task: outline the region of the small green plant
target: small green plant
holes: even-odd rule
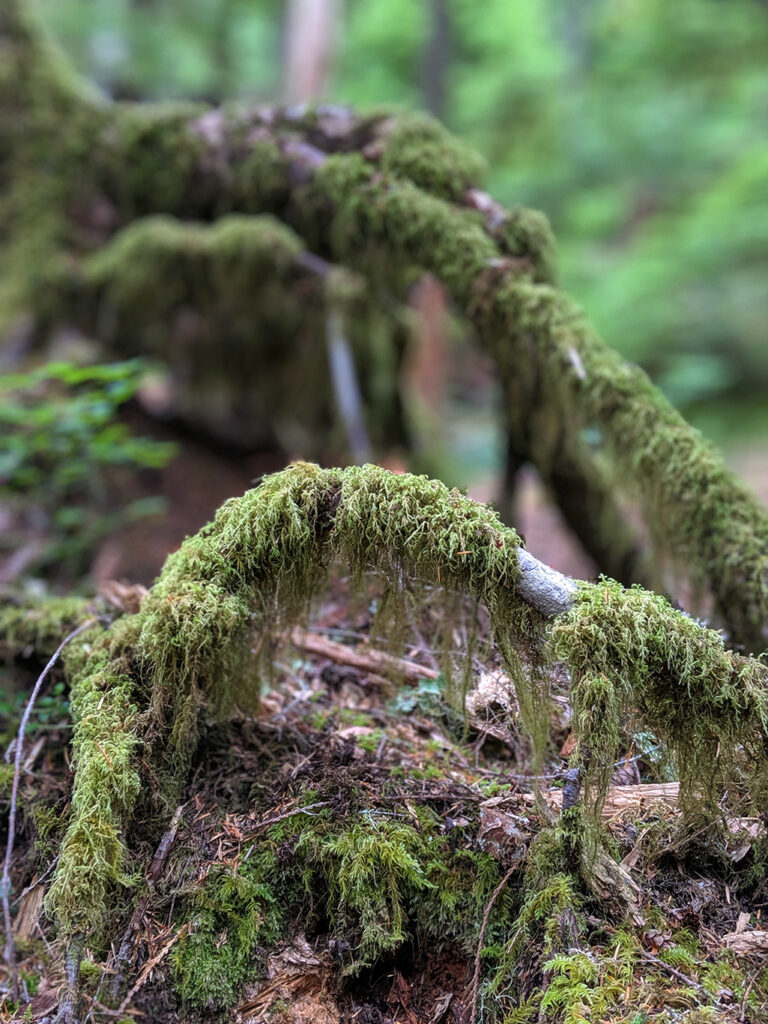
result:
[[[112,498],[113,485],[120,474],[164,467],[174,453],[174,445],[132,435],[125,425],[117,421],[118,409],[136,393],[144,366],[137,359],[108,365],[78,366],[68,362],[49,363],[31,372],[0,376],[0,429],[5,439],[0,455],[0,499],[11,511],[15,522],[7,536],[11,551],[23,546],[30,552],[25,569],[43,572],[64,565],[72,571],[79,571],[84,557],[96,541],[127,521],[162,511],[162,499],[143,498],[121,505]]]
[[[390,706],[392,711],[406,714],[415,712],[427,715],[431,715],[444,713],[446,709],[445,700],[445,680],[441,674],[437,679],[420,679],[415,688],[411,686],[401,687],[397,694],[393,699]]]

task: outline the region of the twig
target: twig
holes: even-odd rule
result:
[[[42,686],[49,672],[56,663],[65,646],[73,639],[96,622],[97,618],[90,618],[65,637],[50,659],[37,680],[31,694],[20,723],[15,743],[14,760],[14,768],[8,824],[8,838],[0,888],[2,894],[3,914],[6,933],[5,957],[11,973],[13,999],[19,999],[19,981],[15,945],[12,933],[12,923],[10,905],[10,868],[15,840],[18,791],[21,771],[24,735],[36,700]],[[10,761],[9,750],[6,754],[6,759]]]
[[[713,1001],[715,997],[701,984],[654,955],[649,953],[643,953],[643,959],[647,962],[653,964],[690,987],[700,992],[707,997],[708,1000]]]
[[[388,671],[401,675],[408,683],[415,683],[423,679],[437,679],[440,673],[436,670],[371,648],[364,653],[356,649],[315,634],[294,630],[291,636],[291,641],[294,645],[311,653],[326,657],[335,662],[378,674]]]
[[[54,1024],[74,1024],[76,1006],[78,995],[80,967],[83,949],[82,936],[75,936],[68,944],[65,961],[65,968],[66,982],[61,992],[58,1011]]]
[[[60,854],[57,854],[44,872],[39,878],[26,887],[16,899],[14,902],[14,906],[21,902],[22,899],[45,881],[54,869],[59,859]]]
[[[512,876],[519,869],[519,864],[515,863],[507,872],[492,894],[485,908],[475,957],[473,978],[469,991],[469,998],[471,1010],[469,1019],[472,1024],[477,1024],[477,1006],[481,969],[481,956],[490,914],[499,896]]]
[[[748,1000],[755,983],[762,972],[763,968],[759,967],[753,974],[746,989],[740,1006],[739,1021],[744,1022],[746,1018],[746,1015]]]
[[[326,337],[327,355],[336,406],[346,432],[349,449],[356,463],[361,465],[372,460],[372,448],[365,420],[364,410],[357,370],[349,341],[344,328],[344,322],[340,310],[331,308],[326,319]]]
[[[328,801],[323,801],[292,809],[292,810],[261,821],[256,823],[252,827],[252,831],[243,836],[244,840],[250,838],[253,833],[262,828],[267,827],[294,816],[328,806]]]
[[[125,1013],[133,997],[145,983],[154,967],[165,957],[175,943],[185,935],[189,929],[188,924],[184,924],[178,930],[161,948],[155,956],[148,960],[139,976],[118,1008],[120,1015]]]

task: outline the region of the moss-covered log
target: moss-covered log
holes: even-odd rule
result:
[[[556,288],[552,239],[544,219],[532,210],[504,210],[474,186],[481,168],[476,157],[428,118],[380,113],[364,118],[344,109],[256,110],[107,104],[84,88],[52,47],[22,0],[1,0],[0,21],[3,45],[0,94],[5,154],[0,174],[6,186],[0,213],[7,241],[0,251],[3,287],[0,314],[7,336],[19,313],[32,310],[40,336],[59,322],[78,322],[123,346],[137,322],[145,338],[160,337],[177,312],[189,307],[212,319],[222,344],[233,321],[239,325],[233,346],[243,352],[251,340],[243,323],[260,324],[277,303],[247,303],[251,290],[228,289],[201,297],[195,266],[227,264],[228,243],[242,243],[245,256],[254,251],[246,239],[264,237],[259,221],[194,229],[140,219],[162,214],[207,223],[227,214],[274,215],[295,232],[289,245],[358,271],[362,289],[349,319],[368,397],[391,409],[395,389],[381,383],[398,363],[404,330],[386,314],[414,274],[427,269],[438,276],[497,363],[509,404],[510,453],[535,462],[574,529],[605,571],[624,580],[651,577],[634,535],[611,494],[616,483],[643,506],[657,561],[664,555],[715,598],[716,611],[736,641],[755,651],[765,647],[768,615],[768,518],[753,497],[726,472],[719,457],[674,411],[638,369],[626,365],[599,341],[575,306]],[[147,303],[141,279],[157,270],[150,258],[174,251],[193,269]],[[383,413],[384,429],[406,439],[399,412]],[[202,375],[212,331],[201,332],[199,368]],[[587,426],[600,442],[593,448],[581,436]],[[280,258],[266,278],[280,280]],[[249,281],[260,274],[245,257]],[[376,355],[367,344],[372,335],[379,338]]]

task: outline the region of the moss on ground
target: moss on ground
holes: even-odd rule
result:
[[[349,119],[343,130],[323,135],[323,110],[296,117],[213,111],[201,107],[110,105],[81,86],[19,0],[0,0],[0,224],[8,241],[0,253],[0,327],[6,328],[24,309],[36,310],[42,330],[54,280],[66,315],[95,296],[118,321],[141,311],[159,330],[192,290],[216,283],[210,302],[229,312],[253,277],[291,275],[306,245],[363,275],[367,285],[336,269],[321,287],[328,302],[351,310],[364,328],[368,301],[384,307],[423,269],[436,274],[495,360],[511,404],[520,396],[533,425],[514,439],[550,482],[567,480],[585,536],[601,534],[605,560],[632,552],[618,515],[598,511],[616,480],[641,503],[657,552],[668,552],[697,586],[710,591],[733,640],[756,652],[765,647],[768,616],[768,516],[638,369],[628,366],[597,339],[580,311],[555,285],[553,244],[544,220],[530,211],[488,212],[464,200],[480,169],[477,159],[433,122],[420,118]],[[679,766],[687,822],[703,812],[709,822],[722,789],[765,802],[766,666],[727,650],[722,639],[651,594],[606,581],[582,587],[571,610],[548,628],[517,596],[519,537],[489,510],[427,478],[393,476],[373,466],[334,471],[299,463],[222,507],[215,520],[172,556],[138,612],[85,634],[64,653],[74,720],[72,809],[47,904],[63,939],[105,950],[116,918],[133,903],[148,836],[132,837],[138,815],[151,836],[183,792],[204,706],[220,712],[258,697],[258,683],[248,665],[254,635],[266,656],[269,635],[300,619],[336,557],[359,579],[373,570],[386,580],[394,625],[407,583],[448,586],[483,604],[537,756],[541,756],[549,720],[547,658],[562,656],[572,672],[576,754],[593,818],[601,807],[620,736],[629,721],[652,732]],[[252,968],[258,941],[288,935],[296,898],[322,893],[323,912],[350,945],[344,966],[350,976],[401,949],[415,934],[471,952],[501,867],[484,853],[453,846],[435,820],[404,805],[403,817],[296,818],[256,844],[249,862],[217,868],[189,900],[190,926],[173,955],[179,990],[189,1005],[229,1007]],[[684,943],[664,953],[702,986],[673,985],[663,974],[622,1002],[619,989],[641,970],[642,953],[627,926],[584,948],[590,898],[582,884],[594,831],[574,807],[540,837],[514,897],[504,891],[487,934],[481,1000],[494,999],[509,1022],[548,1014],[563,1022],[606,1013],[620,1019],[663,1000],[691,1024],[720,1014],[712,987],[727,977],[745,1007],[760,990]],[[77,601],[2,610],[0,646],[8,657],[51,651],[86,609]],[[236,214],[204,228],[154,216],[168,214],[204,222]],[[585,426],[600,437],[595,453],[579,437]],[[154,275],[168,282],[161,296],[152,288]],[[223,931],[230,939],[225,957],[217,945]],[[274,213],[283,224],[251,216]]]

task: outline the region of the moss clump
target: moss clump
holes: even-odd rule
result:
[[[95,937],[102,935],[115,913],[115,894],[117,887],[133,884],[124,834],[141,786],[135,754],[140,740],[133,679],[129,671],[126,654],[135,638],[129,617],[94,639],[72,680],[70,703],[75,725],[72,760],[75,773],[71,814],[61,849],[60,864],[46,898],[48,906],[54,909],[60,924],[68,935],[85,930]]]
[[[203,137],[191,131],[190,126],[206,109],[203,105],[177,103],[171,104],[119,104],[114,110],[114,117],[106,127],[94,154],[94,168],[97,185],[117,208],[121,222],[154,213],[162,213],[191,216],[201,209],[200,170],[206,148]]]
[[[253,955],[257,942],[274,941],[276,937],[264,925],[269,903],[273,898],[269,888],[255,880],[250,873],[236,871],[224,866],[215,866],[189,902],[187,923],[189,932],[171,953],[177,991],[185,1006],[201,1009],[224,1011],[233,1005],[254,968]]]
[[[547,217],[539,211],[523,207],[513,207],[507,217],[494,233],[503,250],[516,257],[530,260],[533,270],[533,279],[538,282],[556,285],[558,280],[557,257],[555,239]]]
[[[483,228],[481,216],[475,212],[458,208],[404,180],[384,174],[378,174],[357,154],[332,156],[317,172],[311,188],[317,202],[329,204],[334,213],[330,230],[335,257],[354,266],[373,248],[382,247],[411,263],[435,271],[461,305],[470,300],[474,281],[499,254],[498,248]]]
[[[575,726],[581,741],[590,751],[584,762],[586,783],[595,809],[600,808],[609,780],[620,730],[627,721],[642,722],[674,757],[681,781],[681,799],[692,806],[706,801],[711,808],[727,779],[738,786],[747,771],[751,796],[760,803],[766,784],[765,744],[768,727],[768,695],[766,666],[728,651],[721,636],[672,608],[667,600],[636,587],[628,590],[606,579],[596,585],[582,585],[571,611],[555,622],[551,641],[555,655],[567,661],[573,674],[572,698]]]
[[[103,896],[125,870],[121,834],[131,816],[138,785],[134,753],[140,743],[155,792],[166,805],[176,800],[197,740],[197,722],[203,701],[220,710],[249,697],[242,663],[254,635],[300,620],[334,558],[341,558],[357,578],[373,570],[383,576],[395,603],[410,580],[463,592],[487,606],[493,635],[515,686],[524,721],[541,751],[549,715],[546,676],[535,668],[545,656],[543,624],[516,595],[518,538],[492,511],[428,478],[392,474],[373,466],[334,471],[300,463],[268,478],[258,488],[224,504],[213,522],[173,554],[138,612],[102,635],[73,681],[76,772],[73,810],[49,906],[67,926],[95,932],[103,914]],[[680,768],[685,803],[712,798],[724,780],[735,781],[746,767],[751,772],[753,793],[765,792],[764,747],[768,710],[765,666],[727,651],[720,636],[702,627],[657,596],[606,581],[581,586],[571,610],[553,623],[549,648],[568,663],[573,674],[573,706],[588,799],[595,813],[602,801],[623,720],[633,717],[667,744]],[[570,811],[562,817],[564,835],[571,840],[569,871],[584,861],[584,828],[580,816],[568,827]],[[523,644],[533,671],[524,674],[517,651]],[[99,836],[99,856],[89,849],[88,835]],[[85,879],[82,893],[72,882]]]
[[[103,920],[104,894],[123,875],[125,860],[121,834],[130,818],[139,786],[132,755],[140,742],[152,766],[153,787],[167,804],[176,799],[196,743],[199,709],[206,698],[220,709],[246,696],[238,691],[251,635],[301,618],[333,558],[341,556],[358,576],[377,568],[396,589],[409,577],[466,591],[489,607],[496,632],[506,637],[520,616],[514,586],[518,571],[515,551],[520,539],[488,509],[427,478],[398,476],[372,466],[339,471],[299,463],[266,479],[259,488],[226,503],[212,523],[173,554],[136,615],[120,621],[98,644],[72,685],[76,769],[73,811],[49,905],[68,930],[98,931]],[[506,648],[510,671],[523,682],[513,645]],[[88,835],[97,837],[99,851],[89,848]]]
[[[396,117],[380,134],[383,138],[382,169],[392,174],[409,180],[430,194],[452,201],[460,201],[469,187],[480,180],[485,170],[485,162],[475,151],[452,135],[437,121],[423,114],[409,114]]]
[[[0,656],[7,659],[33,654],[41,660],[53,654],[70,631],[93,614],[94,604],[86,599],[74,597],[30,599],[19,595],[15,599],[9,598],[0,610]],[[72,652],[65,649],[64,657],[70,657]]]
[[[500,879],[501,868],[489,855],[460,848],[443,833],[440,817],[422,809],[417,824],[406,823],[374,809],[368,809],[351,820],[324,812],[313,817],[297,816],[274,827],[241,858],[238,869],[216,868],[182,908],[190,929],[172,955],[179,993],[190,1007],[226,1010],[234,1002],[244,982],[258,974],[260,963],[257,950],[289,937],[298,924],[308,932],[327,921],[343,959],[342,972],[352,976],[398,952],[408,941],[442,951],[474,955],[485,907]],[[491,941],[499,941],[512,920],[513,895],[508,891],[493,908],[486,933]]]

